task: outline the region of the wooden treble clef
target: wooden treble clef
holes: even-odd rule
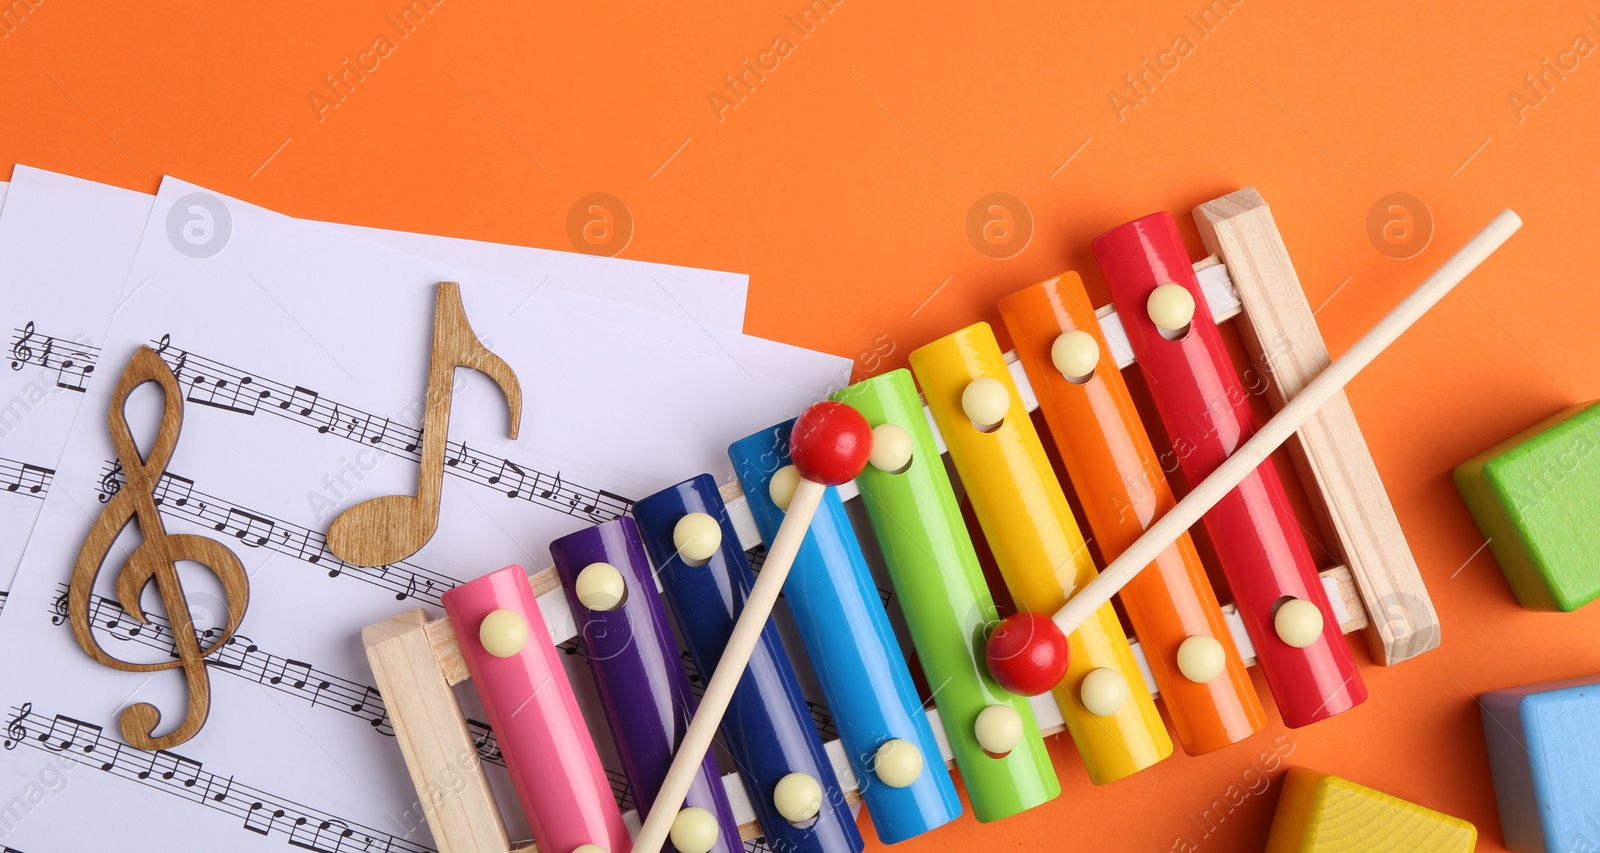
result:
[[[99,664],[126,672],[151,672],[181,667],[187,681],[188,701],[185,718],[168,735],[154,736],[162,717],[158,708],[144,702],[127,707],[119,721],[125,742],[144,750],[167,749],[188,740],[201,729],[210,711],[209,682],[203,659],[228,641],[241,622],[248,604],[249,581],[237,557],[223,544],[200,536],[166,533],[154,495],[177,444],[182,423],[183,397],[176,377],[155,351],[144,345],[134,355],[117,383],[109,411],[110,436],[126,483],[110,497],[87,536],[77,558],[69,588],[69,619],[78,644]],[[128,663],[105,652],[90,629],[90,600],[102,565],[120,532],[136,518],[142,541],[120,568],[116,581],[117,598],[125,612],[140,623],[149,623],[140,598],[148,583],[155,583],[173,631],[177,659],[156,663]],[[182,559],[204,565],[217,575],[227,598],[228,622],[216,640],[201,648],[175,564]],[[156,382],[163,391],[163,410],[155,441],[148,456],[141,457],[123,410],[132,391],[146,382]]]
[[[409,558],[426,544],[437,528],[455,367],[464,367],[484,373],[498,385],[507,400],[510,417],[509,437],[515,441],[519,431],[522,408],[521,386],[509,365],[480,342],[468,322],[457,282],[439,282],[437,294],[433,338],[424,413],[418,495],[391,495],[374,498],[353,506],[334,519],[325,536],[335,556],[349,564],[365,567],[386,566]],[[463,460],[451,459],[452,466]]]

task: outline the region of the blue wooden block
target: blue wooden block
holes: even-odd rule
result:
[[[1576,851],[1600,851],[1600,675],[1484,693],[1479,702],[1506,847],[1517,853],[1572,853]]]

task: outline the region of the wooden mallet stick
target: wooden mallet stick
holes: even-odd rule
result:
[[[660,789],[634,843],[633,853],[658,853],[665,841],[753,653],[826,489],[852,480],[863,470],[871,449],[871,430],[865,418],[853,408],[838,402],[822,402],[809,407],[796,421],[790,440],[790,456],[801,478],[755,582],[752,587]]]
[[[1327,401],[1521,227],[1521,219],[1507,208],[1494,219],[1338,359],[1333,362],[1208,477],[1148,529],[1140,538],[1052,616],[1052,620],[1064,635],[1074,631],[1262,463]]]

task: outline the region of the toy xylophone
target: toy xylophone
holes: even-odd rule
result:
[[[989,325],[980,322],[913,351],[909,370],[888,371],[832,394],[871,429],[870,454],[855,480],[826,488],[789,438],[805,428],[781,423],[731,443],[736,482],[720,486],[704,473],[634,502],[633,513],[552,542],[554,568],[532,575],[510,566],[445,594],[447,618],[430,622],[419,609],[368,627],[362,637],[435,840],[442,853],[512,850],[451,688],[471,677],[487,710],[540,848],[555,853],[624,853],[633,844],[552,643],[580,637],[622,765],[646,822],[640,848],[655,850],[654,827],[681,853],[730,850],[759,835],[775,850],[858,851],[864,844],[848,807],[863,802],[883,843],[933,831],[962,812],[947,766],[960,771],[977,819],[994,821],[1050,801],[1061,789],[1041,737],[1068,730],[1094,783],[1107,784],[1162,761],[1174,746],[1152,700],[1162,697],[1185,752],[1199,755],[1248,738],[1268,722],[1245,668],[1259,661],[1286,724],[1303,726],[1355,707],[1367,696],[1343,634],[1364,630],[1377,663],[1391,665],[1438,645],[1438,622],[1348,405],[1327,381],[1291,402],[1330,361],[1266,206],[1252,189],[1205,204],[1194,214],[1214,256],[1191,266],[1170,216],[1160,213],[1111,230],[1092,244],[1115,306],[1095,311],[1078,275],[1069,273],[1006,297],[999,310],[1015,352],[1004,352]],[[1256,432],[1248,395],[1214,325],[1236,314],[1271,403],[1304,422],[1293,452],[1338,565],[1319,571],[1272,464],[1254,463],[1212,500],[1203,520],[1236,602],[1219,603],[1192,540],[1176,531],[1152,551],[1144,531],[1182,512],[1164,473],[1179,469],[1198,492]],[[1011,691],[1050,665],[1007,657],[986,646],[1000,618],[957,496],[964,493],[1013,602],[1040,624],[1070,622],[1064,672],[1050,672],[1036,701]],[[1039,409],[1097,547],[1124,590],[1131,638],[1096,579],[1095,561],[1030,413]],[[711,680],[704,699],[735,772],[721,777],[706,745],[664,598],[694,668]],[[765,543],[802,648],[788,648],[764,615],[776,593],[758,582],[745,551]],[[1119,371],[1137,360],[1173,450],[1158,454]],[[838,740],[822,741],[795,667],[809,668],[838,727]],[[896,601],[934,708],[926,710],[886,604]],[[878,556],[894,594],[880,597],[868,555]],[[467,780],[446,795],[437,789],[442,778]]]

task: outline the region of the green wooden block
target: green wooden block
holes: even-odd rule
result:
[[[1600,453],[1600,403],[1587,403],[1567,409],[1457,466],[1453,479],[1521,604],[1528,609],[1573,611],[1600,596]]]

